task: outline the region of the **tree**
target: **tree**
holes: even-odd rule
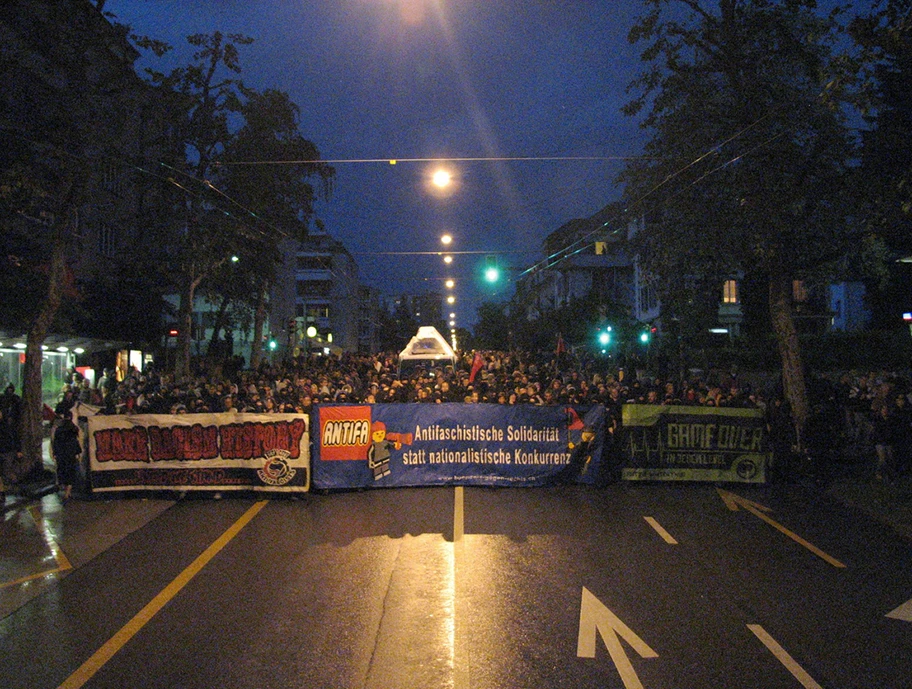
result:
[[[624,110],[630,115],[646,110],[643,126],[651,133],[643,159],[629,165],[623,174],[631,207],[647,216],[647,227],[637,239],[646,267],[660,278],[666,295],[688,275],[761,276],[767,287],[767,302],[782,364],[783,387],[799,433],[809,413],[801,351],[791,306],[792,284],[813,269],[842,255],[856,238],[847,230],[848,207],[844,202],[847,165],[853,150],[841,107],[843,75],[830,44],[837,34],[838,11],[826,17],[816,13],[814,0],[775,2],[764,0],[644,0],[648,10],[630,32],[630,41],[647,43],[642,55],[648,70],[631,86],[640,93]]]
[[[473,342],[477,348],[493,350],[507,350],[511,348],[510,335],[512,330],[507,305],[494,302],[486,302],[479,305],[477,312],[477,321],[474,328]]]
[[[167,74],[148,69],[153,83],[180,96],[180,107],[175,116],[177,136],[187,154],[186,160],[171,181],[186,191],[180,211],[183,216],[182,228],[173,248],[173,262],[179,296],[178,329],[175,375],[179,380],[189,374],[193,308],[196,292],[202,281],[236,254],[243,239],[242,226],[224,208],[225,200],[218,190],[219,181],[215,164],[233,137],[232,119],[242,108],[242,82],[230,75],[241,73],[238,46],[251,44],[254,39],[238,34],[225,35],[217,31],[210,35],[197,34],[187,37],[188,42],[197,48],[191,65],[174,69]]]
[[[5,86],[0,92],[0,215],[6,259],[3,282],[14,290],[23,309],[2,309],[4,321],[27,331],[23,391],[24,408],[22,429],[24,465],[13,470],[20,475],[42,463],[42,345],[65,303],[78,297],[68,262],[70,251],[79,238],[81,212],[93,197],[100,173],[112,160],[121,161],[131,156],[135,139],[136,107],[145,91],[132,66],[137,55],[126,41],[124,31],[107,23],[96,8],[87,3],[74,3],[67,13],[61,13],[59,3],[10,0],[0,10],[4,41],[0,59],[0,77]],[[37,35],[54,39],[36,41]]]
[[[317,192],[310,180],[316,177],[323,197],[328,197],[335,172],[331,166],[321,162],[318,147],[299,133],[299,109],[284,92],[272,89],[261,92],[243,88],[242,92],[246,99],[240,110],[244,124],[227,146],[221,161],[222,175],[229,198],[243,209],[249,222],[246,226],[247,241],[241,250],[240,267],[252,278],[253,290],[250,294],[254,310],[253,350],[250,365],[254,368],[259,366],[267,297],[276,278],[276,270],[283,257],[287,258],[308,234],[308,224],[313,215]]]
[[[179,300],[176,378],[181,378],[189,372],[192,315],[196,292],[204,280],[212,278],[235,256],[241,259],[227,279],[245,281],[253,287],[248,295],[254,314],[254,348],[251,365],[258,365],[269,290],[275,278],[275,267],[281,259],[281,241],[297,242],[306,235],[316,193],[308,178],[319,177],[324,195],[328,195],[334,168],[319,162],[319,149],[298,132],[299,110],[284,92],[270,89],[260,94],[229,74],[241,72],[238,47],[254,41],[244,35],[215,33],[189,36],[187,41],[199,49],[193,54],[194,63],[165,75],[151,70],[153,82],[173,90],[183,97],[181,136],[189,155],[181,181],[188,186],[184,202],[185,224],[177,249]]]
[[[912,102],[908,96],[912,87],[912,5],[906,0],[889,0],[881,3],[870,14],[856,18],[850,25],[851,33],[863,51],[862,56],[866,118],[873,128],[864,134],[858,183],[865,192],[865,218],[869,227],[894,252],[906,255],[912,253],[912,144],[909,135],[912,125]]]

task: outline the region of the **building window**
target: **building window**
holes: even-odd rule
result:
[[[739,304],[738,285],[736,280],[731,279],[726,281],[723,286],[723,303],[728,304]]]
[[[332,268],[332,260],[330,256],[297,256],[297,266],[299,270],[328,270]]]
[[[640,285],[639,297],[640,305],[640,313],[647,313],[655,308],[659,305],[659,299],[654,286],[651,281],[647,283]]]
[[[804,303],[808,301],[808,293],[804,280],[793,280],[792,286],[793,290],[793,301],[797,303]]]
[[[316,297],[327,297],[331,295],[333,284],[331,281],[310,280],[299,280],[297,283],[297,293],[299,297],[311,298]]]
[[[123,191],[123,181],[119,170],[113,165],[108,165],[104,170],[102,175],[104,188],[113,195],[120,196]]]
[[[105,223],[101,223],[98,232],[98,241],[99,239],[98,249],[99,253],[107,257],[112,257],[116,249],[116,235],[115,228]]]

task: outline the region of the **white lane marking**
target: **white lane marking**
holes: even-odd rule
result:
[[[663,539],[666,543],[674,545],[679,543],[652,517],[647,516],[643,518]]]
[[[896,608],[896,609],[887,614],[886,617],[908,622],[912,622],[912,598],[910,600]]]
[[[463,622],[466,618],[466,602],[465,597],[461,595],[460,588],[461,573],[465,570],[464,511],[464,488],[456,485],[454,497],[453,544],[453,604],[452,608],[453,620],[452,626],[453,632],[452,652],[453,660],[453,689],[469,689],[470,685],[469,671],[470,663],[467,646],[466,632],[463,628]]]
[[[657,658],[658,654],[651,648],[622,621],[587,589],[583,586],[580,612],[577,657],[595,658],[596,648],[596,633],[600,634],[619,673],[626,689],[643,689],[643,686],[635,672],[631,663],[625,652],[621,642],[621,637],[643,658]]]
[[[464,490],[462,486],[455,486],[454,505],[453,540],[456,543],[461,542],[464,536]]]
[[[814,680],[791,656],[788,652],[765,631],[762,626],[748,624],[747,626],[755,635],[806,689],[822,689],[821,685]]]

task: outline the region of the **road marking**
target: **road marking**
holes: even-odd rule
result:
[[[806,689],[822,689],[821,685],[816,682],[791,656],[788,652],[765,631],[761,625],[746,625],[755,635]]]
[[[596,650],[596,633],[600,634],[619,673],[626,689],[644,689],[621,643],[621,637],[643,658],[657,658],[658,654],[652,649],[623,622],[587,589],[582,587],[577,653],[577,657],[594,658]]]
[[[737,511],[739,506],[775,528],[788,537],[809,550],[833,566],[839,568],[843,568],[847,566],[826,553],[777,522],[764,513],[771,509],[730,492],[717,488],[717,492],[730,510]]]
[[[453,539],[455,543],[461,542],[464,536],[464,490],[462,486],[455,486],[454,505]]]
[[[60,685],[59,689],[77,689],[87,682],[137,633],[209,563],[269,502],[264,500],[255,503],[230,527],[138,613]]]
[[[35,523],[38,530],[55,560],[57,567],[32,574],[11,581],[0,583],[0,589],[7,588],[62,572],[72,569],[71,563],[56,542],[52,534],[48,531],[46,521],[37,506],[29,506],[27,511]]]
[[[456,486],[454,494],[453,545],[453,603],[452,612],[454,620],[452,625],[453,633],[452,649],[453,665],[453,689],[466,689],[470,688],[469,675],[469,662],[466,633],[463,627],[463,620],[467,619],[465,612],[466,601],[460,593],[459,585],[465,566],[464,515],[464,486]]]
[[[903,621],[912,622],[912,598],[910,600],[896,608],[896,609],[887,614],[886,617]]]
[[[47,528],[47,523],[37,506],[31,506],[28,510],[39,529],[48,547],[52,553],[58,566],[56,571],[65,571],[71,569],[71,565],[67,557],[59,547],[54,538]]]
[[[666,543],[674,545],[679,543],[652,517],[647,517],[643,518],[663,539]]]

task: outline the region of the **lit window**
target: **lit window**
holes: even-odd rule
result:
[[[808,295],[806,286],[804,280],[793,280],[792,286],[793,290],[793,298],[794,302],[799,303],[808,302]]]
[[[736,280],[728,280],[724,282],[723,291],[723,303],[730,304],[739,304],[738,285]]]

